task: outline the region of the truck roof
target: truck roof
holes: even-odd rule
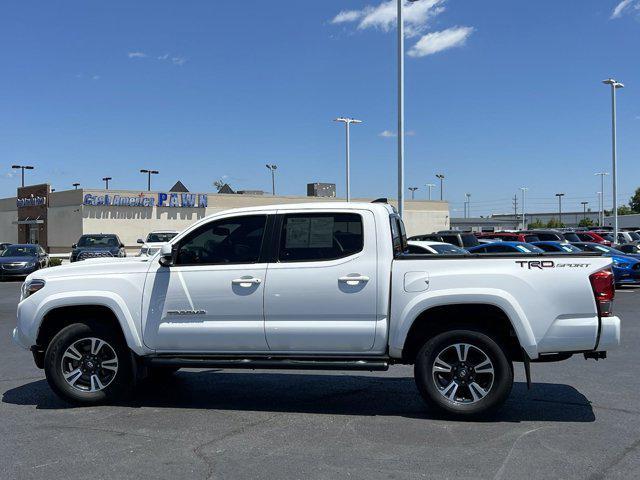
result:
[[[209,216],[216,216],[223,212],[226,213],[240,213],[258,211],[265,211],[288,210],[293,209],[298,210],[324,210],[347,209],[378,211],[389,214],[393,214],[393,209],[391,205],[384,203],[352,202],[310,202],[306,203],[287,203],[256,206],[235,208],[222,211]]]

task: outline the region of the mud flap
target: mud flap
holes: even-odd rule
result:
[[[530,363],[530,359],[527,353],[523,350],[522,350],[525,373],[527,385],[527,389],[531,391],[531,374]]]

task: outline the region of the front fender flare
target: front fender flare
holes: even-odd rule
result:
[[[435,307],[460,304],[485,304],[494,306],[499,308],[505,313],[513,328],[520,344],[530,358],[534,359],[538,357],[537,344],[535,337],[524,312],[514,297],[506,291],[498,289],[476,288],[459,289],[428,291],[416,296],[409,301],[400,312],[395,312],[396,319],[392,318],[392,324],[396,324],[390,335],[390,355],[395,358],[401,358],[404,345],[411,327],[421,313]]]
[[[139,355],[147,354],[153,352],[142,343],[140,332],[136,326],[135,321],[124,300],[118,295],[112,292],[98,291],[75,291],[69,292],[52,294],[40,302],[34,314],[34,323],[39,331],[43,320],[47,314],[57,308],[63,307],[82,306],[102,306],[110,309],[118,320],[128,347],[135,353]],[[34,332],[35,334],[34,338],[37,338],[38,332]]]

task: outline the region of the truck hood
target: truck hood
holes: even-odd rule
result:
[[[94,275],[128,274],[133,273],[146,273],[150,265],[150,257],[125,257],[123,258],[104,258],[88,259],[80,262],[42,269],[35,272],[28,277],[27,281],[33,278],[44,279],[44,280],[56,278],[75,276],[81,277],[85,276]]]

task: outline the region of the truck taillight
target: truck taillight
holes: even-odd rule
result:
[[[610,268],[606,268],[590,275],[590,281],[598,309],[598,313],[600,317],[607,317],[613,315],[612,308],[613,300],[615,295],[614,278],[613,272]]]

